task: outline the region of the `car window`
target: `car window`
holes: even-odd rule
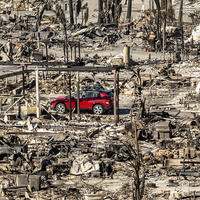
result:
[[[71,97],[73,98],[77,98],[77,92],[76,92],[72,94]],[[82,98],[82,94],[83,94],[81,90],[79,93],[79,98]]]
[[[114,97],[114,96],[113,92],[109,92],[105,94],[109,95],[107,96],[113,97]]]
[[[92,98],[99,97],[99,92],[91,91],[87,91],[85,94],[85,98]]]
[[[113,92],[102,92],[101,95],[102,97],[106,95],[108,95],[110,97],[114,97],[114,96]]]

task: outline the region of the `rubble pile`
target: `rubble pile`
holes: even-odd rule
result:
[[[81,199],[86,200],[157,199],[200,199],[199,173],[200,167],[200,136],[199,95],[200,91],[199,72],[199,1],[149,1],[148,7],[144,1],[138,2],[133,1],[135,8],[131,9],[131,1],[98,1],[98,5],[93,0],[45,1],[19,1],[4,1],[0,3],[0,116],[0,199]],[[60,102],[64,107],[62,113],[57,108]],[[87,107],[81,107],[80,102],[88,103]],[[94,112],[95,105],[97,110],[103,111],[99,113]],[[58,103],[53,109],[53,104],[57,99]],[[111,103],[107,110],[104,105]],[[87,96],[84,92],[92,92]],[[90,99],[94,102],[89,106]],[[126,9],[128,15],[124,18]]]

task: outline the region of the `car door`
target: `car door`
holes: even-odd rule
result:
[[[80,101],[80,108],[88,109],[92,109],[92,107],[98,95],[98,92],[94,91],[85,91],[85,92]]]
[[[83,90],[82,95],[80,99],[80,109],[86,109],[87,107],[87,100],[86,91],[84,91]]]

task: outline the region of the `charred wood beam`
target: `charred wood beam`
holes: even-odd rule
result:
[[[2,75],[0,75],[0,79],[2,79],[14,76],[19,75],[21,75],[25,73],[30,73],[34,70],[25,70],[23,71],[19,71],[6,74]]]

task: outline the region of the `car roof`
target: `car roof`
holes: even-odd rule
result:
[[[108,90],[104,89],[105,90],[99,89],[100,90],[96,89],[84,89],[86,90],[81,90],[81,92],[85,91],[92,92],[104,92],[109,93],[107,92],[112,92],[112,90]]]

